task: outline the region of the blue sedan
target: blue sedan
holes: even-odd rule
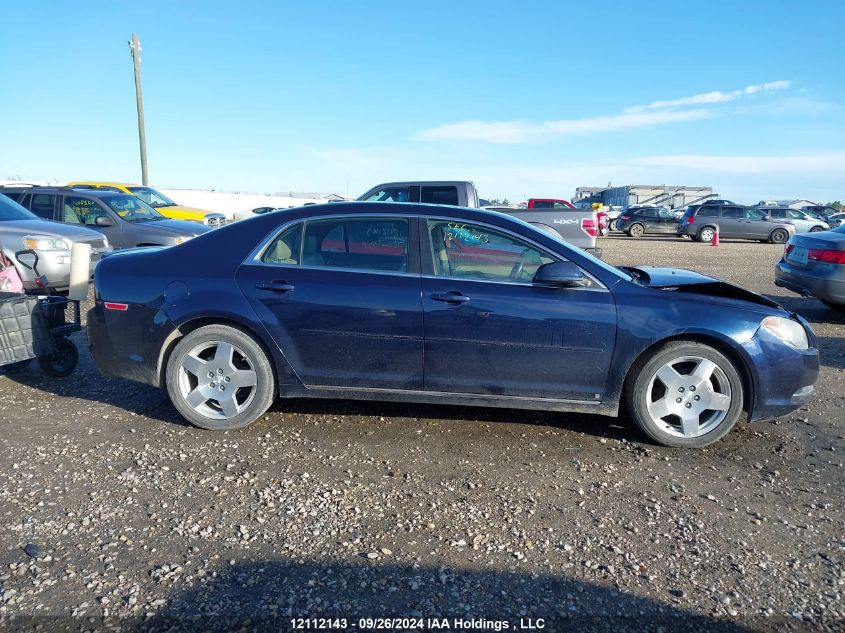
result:
[[[87,318],[92,358],[103,373],[166,388],[177,411],[198,427],[223,430],[243,427],[261,416],[278,397],[348,398],[583,412],[616,416],[622,408],[649,438],[667,446],[702,447],[726,435],[744,411],[750,421],[779,417],[809,403],[820,368],[815,334],[803,319],[758,294],[703,275],[675,269],[613,267],[513,217],[489,211],[432,205],[353,202],[282,210],[221,228],[176,247],[139,249],[105,257],[95,272],[96,301]]]

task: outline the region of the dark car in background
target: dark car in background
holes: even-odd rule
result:
[[[725,238],[746,239],[774,243],[786,243],[796,231],[793,225],[785,221],[775,219],[765,213],[765,211],[738,205],[712,204],[708,203],[689,207],[677,223],[677,236],[690,236],[695,241],[711,242],[718,226],[720,237]]]
[[[817,298],[830,307],[839,310],[845,310],[845,225],[829,231],[807,233],[792,237],[786,247],[782,258],[776,266],[776,285],[800,294]]]
[[[117,249],[141,246],[168,246],[180,244],[200,234],[207,232],[210,228],[196,222],[167,219],[157,211],[133,195],[102,190],[83,190],[65,187],[3,187],[0,192],[14,196],[19,203],[40,218],[94,229],[107,237],[110,245]]]
[[[632,237],[640,237],[646,234],[675,234],[678,226],[678,219],[674,212],[663,207],[646,206],[648,207],[632,207],[622,212],[616,220],[616,229],[623,232]]]
[[[345,203],[291,209],[222,227],[175,248],[127,251],[106,257],[95,271],[95,304],[88,316],[88,334],[93,359],[103,373],[166,388],[180,415],[202,428],[225,430],[246,426],[264,413],[277,397],[344,398],[584,412],[616,416],[623,408],[650,439],[669,446],[701,447],[726,435],[744,410],[752,421],[784,415],[810,401],[819,366],[815,335],[805,321],[764,297],[710,277],[676,269],[613,267],[545,232],[504,214],[474,209],[419,204]]]

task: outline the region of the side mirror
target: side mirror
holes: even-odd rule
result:
[[[114,226],[114,220],[107,216],[96,216],[94,223],[95,226],[103,227],[107,227]]]
[[[584,274],[580,267],[569,261],[562,261],[545,264],[539,267],[536,272],[532,283],[538,285],[543,286],[569,288],[574,287],[584,287],[590,285],[590,280]]]
[[[763,216],[763,220],[767,221],[771,221],[772,220],[772,216],[768,214],[767,214]]]

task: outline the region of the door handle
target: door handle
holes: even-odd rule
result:
[[[458,305],[466,303],[470,301],[470,297],[463,295],[456,291],[451,291],[447,293],[435,293],[430,295],[431,299],[437,301],[448,303],[454,305]]]
[[[288,292],[293,290],[296,287],[283,281],[273,281],[268,283],[258,283],[254,286],[260,290],[275,292]]]

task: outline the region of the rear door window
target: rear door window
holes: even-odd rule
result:
[[[409,221],[403,218],[380,218],[345,218],[311,221],[305,225],[302,254],[302,265],[368,271],[399,272],[409,272]]]
[[[719,207],[709,206],[711,207],[704,207],[700,208],[697,214],[698,217],[719,217]]]
[[[722,209],[721,217],[733,219],[741,219],[746,217],[746,213],[743,209],[736,207],[729,207],[727,206]]]
[[[29,199],[29,205],[30,211],[42,219],[54,220],[56,200],[57,196],[53,194],[33,193]]]

